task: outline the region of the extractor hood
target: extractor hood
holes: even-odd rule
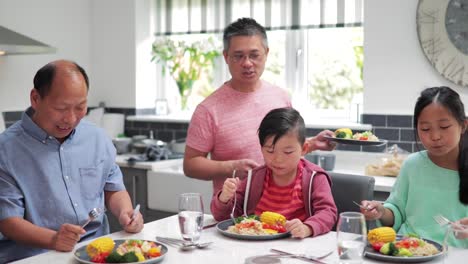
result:
[[[18,33],[8,29],[0,25],[0,55],[30,54],[52,53],[56,51],[56,49],[52,47],[40,42]]]

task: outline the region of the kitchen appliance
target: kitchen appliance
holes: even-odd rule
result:
[[[55,53],[56,49],[50,46],[18,33],[11,30],[0,25],[0,55],[30,54]]]
[[[171,159],[178,159],[183,158],[183,154],[177,153],[172,153],[169,148],[167,143],[160,140],[149,139],[145,139],[133,144],[132,148],[135,149],[135,144],[139,150],[140,154],[129,158],[127,161],[131,166],[137,162],[154,161],[166,160]],[[140,152],[140,151],[144,148],[144,152]]]

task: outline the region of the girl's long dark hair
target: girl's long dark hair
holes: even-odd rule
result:
[[[419,116],[425,107],[432,103],[437,103],[445,107],[452,115],[462,127],[463,129],[459,144],[458,169],[460,179],[459,192],[459,199],[461,203],[468,205],[468,143],[468,134],[466,131],[465,123],[466,117],[463,102],[462,102],[458,93],[448,87],[443,86],[441,87],[436,87],[428,88],[422,91],[420,96],[417,100],[414,111],[414,116],[413,125],[415,129],[415,138],[418,142],[417,127],[418,129],[418,120]]]

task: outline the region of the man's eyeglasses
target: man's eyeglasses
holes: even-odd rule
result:
[[[263,54],[259,53],[251,53],[249,54],[238,54],[230,55],[231,60],[235,63],[238,63],[244,61],[244,59],[248,58],[251,62],[257,63],[263,60]]]

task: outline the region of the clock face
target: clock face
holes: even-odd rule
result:
[[[468,87],[468,0],[419,0],[417,15],[418,36],[422,48],[427,58],[437,71],[443,76],[456,84]]]
[[[450,40],[455,47],[461,52],[466,55],[468,55],[468,0],[451,0],[448,5],[446,13],[445,22],[446,30]]]

